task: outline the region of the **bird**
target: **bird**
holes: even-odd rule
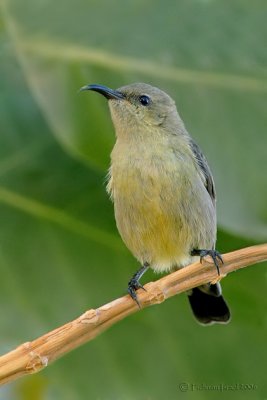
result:
[[[160,89],[145,83],[133,83],[114,90],[106,86],[98,84],[85,85],[80,90],[96,91],[107,99],[115,131],[116,141],[111,154],[111,162],[108,174],[107,190],[114,204],[114,211],[117,228],[126,246],[141,264],[141,268],[133,275],[128,284],[128,293],[140,308],[140,305],[136,291],[144,288],[139,280],[150,267],[154,272],[169,272],[185,267],[200,257],[201,262],[206,255],[211,257],[220,275],[220,263],[224,263],[221,255],[215,248],[217,232],[216,211],[216,198],[214,180],[206,158],[198,145],[188,132],[179,114],[174,100],[166,93]],[[189,303],[195,317],[200,324],[228,323],[231,317],[229,308],[222,294],[221,286],[218,282],[207,284],[194,288],[188,292]]]

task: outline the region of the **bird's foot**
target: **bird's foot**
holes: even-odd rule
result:
[[[141,308],[139,301],[137,297],[136,290],[140,289],[140,288],[146,291],[146,290],[143,286],[139,281],[143,275],[147,270],[149,268],[149,264],[145,262],[144,266],[143,266],[136,272],[128,283],[128,288],[127,290],[132,299],[136,302],[139,308]]]
[[[209,250],[203,249],[193,249],[191,253],[192,256],[200,256],[200,262],[202,262],[204,257],[209,255],[212,259],[217,270],[218,274],[219,277],[220,275],[219,261],[222,265],[223,263],[223,259],[221,255],[217,250],[213,249]]]

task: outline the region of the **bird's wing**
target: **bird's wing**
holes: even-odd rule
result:
[[[212,200],[213,204],[215,204],[216,197],[214,181],[212,175],[212,174],[207,161],[204,155],[199,147],[194,141],[192,138],[190,141],[190,145],[195,156],[197,162],[203,174],[204,178],[204,183],[207,190]]]

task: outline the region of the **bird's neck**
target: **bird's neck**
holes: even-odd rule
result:
[[[111,164],[126,164],[128,165],[137,162],[146,165],[146,161],[161,160],[165,163],[167,158],[181,158],[192,157],[192,152],[189,145],[189,136],[185,134],[166,132],[162,132],[162,127],[150,129],[149,127],[145,129],[138,129],[138,127],[132,127],[132,129],[128,127],[127,132],[116,132],[117,139],[111,155]]]

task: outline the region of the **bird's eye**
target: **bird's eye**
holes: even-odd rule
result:
[[[146,95],[143,95],[139,97],[139,101],[143,106],[147,106],[150,105],[151,101],[150,97]]]

